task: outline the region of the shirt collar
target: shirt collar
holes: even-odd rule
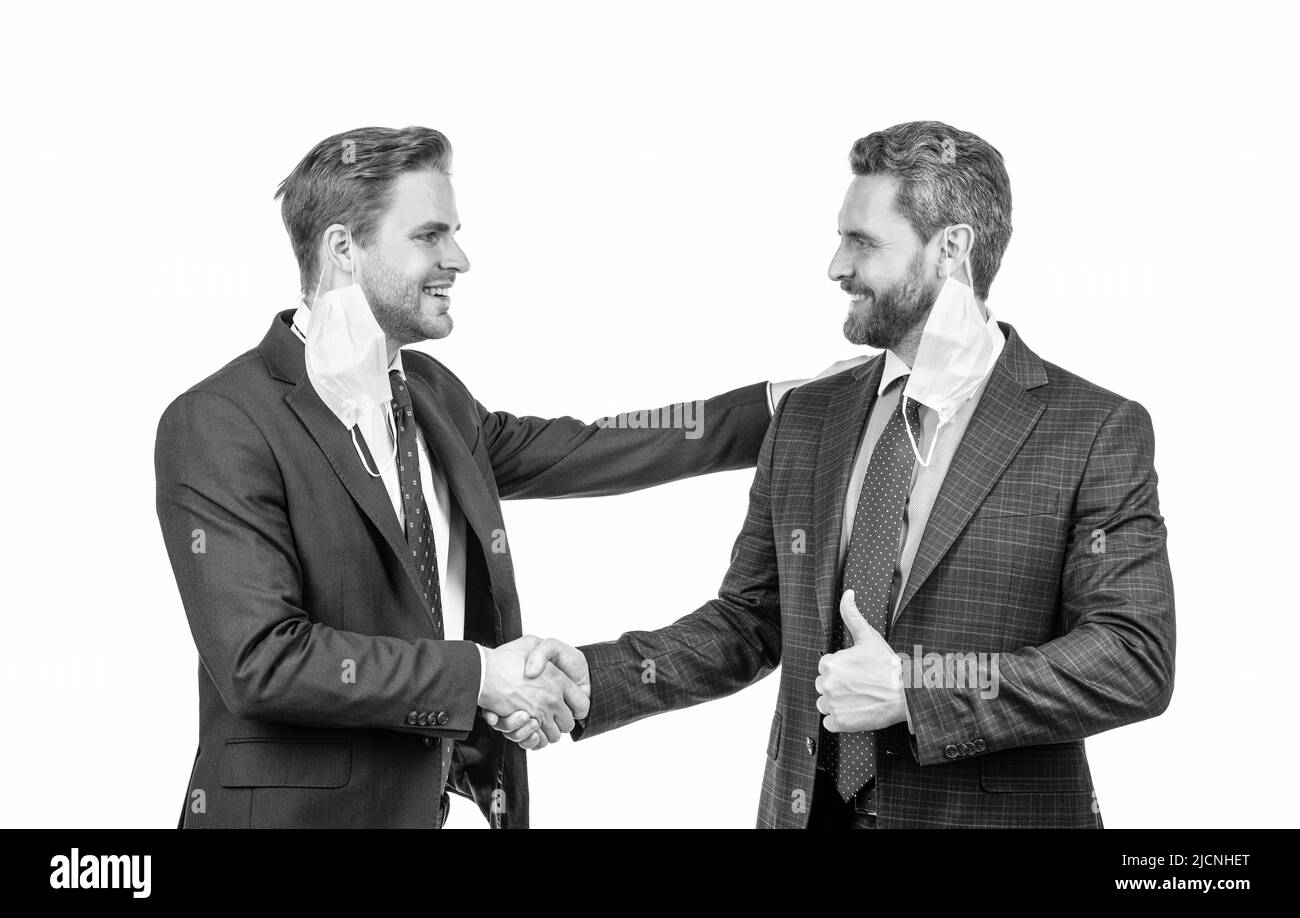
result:
[[[306,339],[305,334],[309,324],[310,318],[310,309],[306,303],[305,297],[300,296],[297,308],[292,318],[291,328],[295,335],[305,344]]]
[[[891,350],[886,350],[885,355],[885,361],[881,378],[878,389],[878,397],[882,395],[896,379],[902,376],[910,374],[911,370],[907,364]]]

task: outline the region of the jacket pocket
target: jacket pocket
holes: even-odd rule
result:
[[[778,758],[782,730],[783,718],[781,713],[777,710],[774,714],[769,736],[767,751],[767,755],[774,760]]]
[[[349,742],[248,738],[227,740],[223,750],[219,771],[219,780],[223,787],[281,787],[338,788],[347,785],[350,779],[352,748]]]
[[[1073,793],[1089,791],[1092,786],[1081,744],[1065,744],[1058,746],[1022,747],[988,755],[980,759],[980,784],[983,790],[992,792],[1045,793]]]

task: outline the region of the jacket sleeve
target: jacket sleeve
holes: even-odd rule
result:
[[[160,421],[155,448],[157,514],[190,627],[202,663],[229,710],[238,717],[330,728],[373,728],[461,738],[471,730],[476,711],[480,663],[477,649],[471,641],[407,640],[342,631],[312,621],[303,606],[301,580],[280,469],[262,432],[243,409],[223,394],[199,390],[184,394],[169,406]],[[408,724],[410,713],[447,713],[445,724]]]
[[[753,467],[771,416],[767,403],[767,383],[758,383],[706,400],[626,413],[587,424],[571,417],[548,419],[488,411],[477,404],[481,434],[489,454],[500,496],[505,499],[586,497],[620,494],[707,473]]]
[[[1074,505],[1070,538],[1062,573],[1062,609],[1066,632],[1050,642],[999,656],[993,691],[983,688],[905,687],[907,705],[914,728],[913,751],[921,765],[944,763],[948,746],[971,743],[984,754],[1021,746],[1070,742],[1160,714],[1168,706],[1174,686],[1175,622],[1172,579],[1166,550],[1166,529],[1158,507],[1152,422],[1142,405],[1129,400],[1113,409],[1094,439]]]
[[[731,564],[716,598],[674,623],[656,631],[630,631],[614,641],[581,647],[590,668],[592,694],[589,716],[572,733],[574,740],[589,737],[661,712],[683,708],[734,693],[770,673],[780,662],[782,638],[776,547],[772,530],[770,498],[772,457],[780,415],[779,409],[762,442],[744,525],[734,545]]]

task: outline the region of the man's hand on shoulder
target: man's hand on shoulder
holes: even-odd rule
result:
[[[831,376],[860,365],[870,360],[871,355],[852,358],[835,362],[826,368],[814,377],[806,379],[787,380],[769,383],[769,408],[774,412],[784,395],[791,390],[805,384]]]

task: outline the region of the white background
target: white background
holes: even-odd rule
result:
[[[1002,4],[656,3],[641,4],[219,4],[194,12],[175,5],[99,4],[7,13],[3,52],[3,322],[5,622],[0,680],[4,741],[0,824],[8,826],[174,826],[197,740],[196,657],[154,516],[152,455],[157,419],[172,397],[260,341],[274,313],[293,304],[297,274],[272,195],[277,183],[318,139],[353,126],[424,124],[448,133],[471,273],[457,284],[452,337],[421,346],[451,366],[490,409],[585,418],[709,395],[759,379],[809,375],[855,351],[840,335],[847,299],[826,277],[853,139],[900,121],[935,118],[981,134],[1004,153],[1013,184],[1015,233],[989,303],[1044,358],[1145,405],[1152,416],[1179,618],[1176,693],[1164,716],[1093,738],[1087,748],[1107,826],[1296,826],[1300,810],[1290,786],[1296,760],[1294,546],[1296,152],[1294,21],[1283,4]],[[745,511],[750,472],[732,472],[615,499],[506,505],[527,630],[580,643],[670,622],[716,594]],[[751,826],[755,818],[776,677],[735,696],[531,756],[535,826]],[[457,799],[451,824],[481,827],[479,814]]]

